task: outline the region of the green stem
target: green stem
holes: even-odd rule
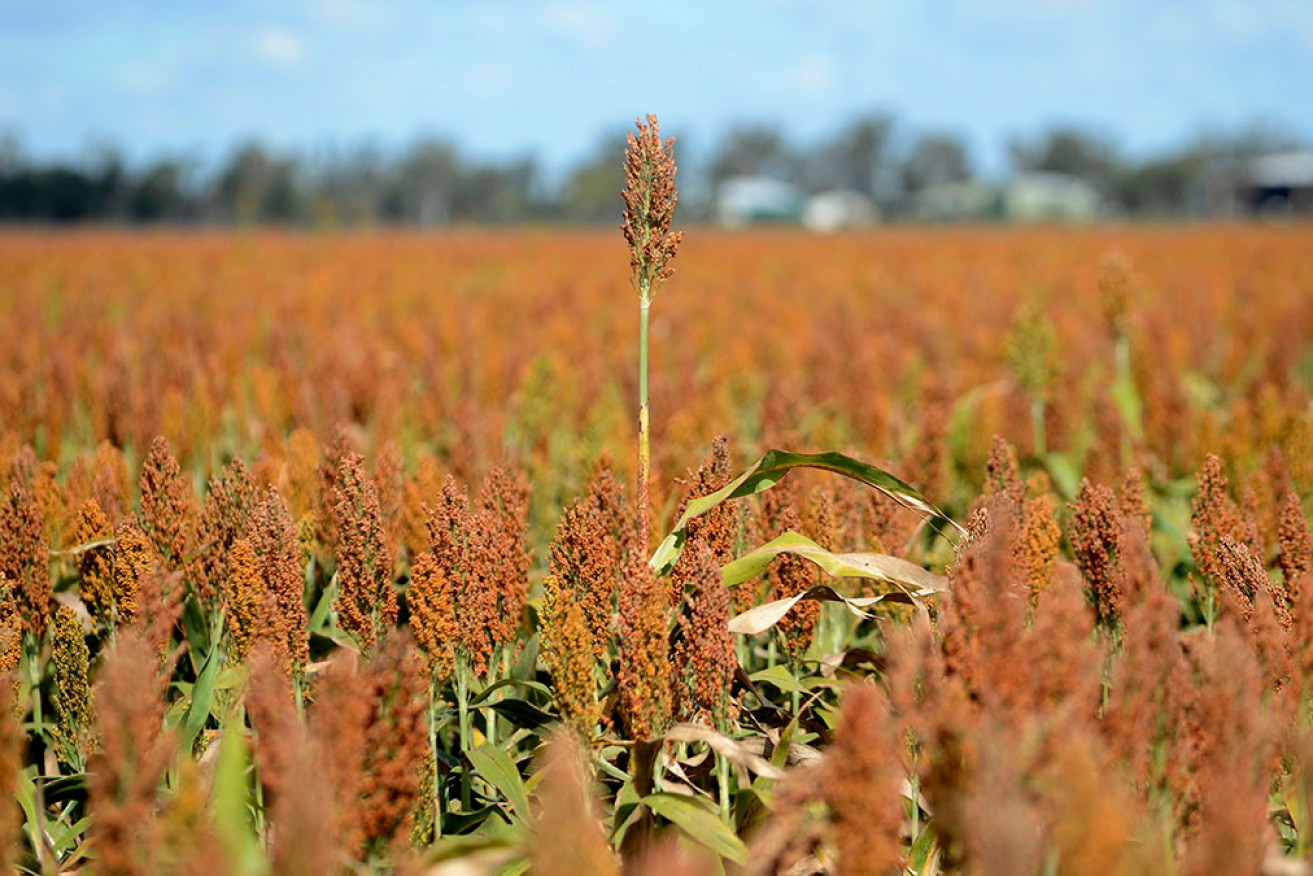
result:
[[[910,779],[911,795],[911,845],[915,846],[921,832],[919,800],[919,775],[914,768]]]
[[[433,768],[432,779],[433,839],[435,843],[441,836],[442,795],[438,753],[436,681],[430,677],[429,688],[428,713],[428,742]]]
[[[468,706],[468,669],[462,662],[458,662],[456,672],[457,686],[459,747],[462,753],[468,752],[471,735],[470,718]],[[468,767],[462,770],[461,794],[462,810],[468,812],[471,804],[471,785]]]
[[[292,685],[294,697],[294,703],[298,721],[304,720],[305,688],[305,681],[304,670],[298,666],[293,668],[292,677]]]
[[[1127,335],[1119,331],[1115,341],[1115,371],[1118,382],[1126,386],[1135,386],[1131,370],[1129,340]],[[1121,463],[1123,468],[1129,468],[1133,462],[1133,449],[1130,432],[1124,418],[1121,418],[1119,431]]]
[[[1035,457],[1040,458],[1046,456],[1047,452],[1045,428],[1045,402],[1039,398],[1033,398],[1031,405],[1031,411],[1034,451]]]
[[[44,782],[41,773],[42,758],[38,755],[36,773],[33,778],[34,790],[34,807],[35,822],[33,826],[36,834],[33,838],[33,849],[42,874],[59,873],[57,858],[49,844],[45,823]],[[24,633],[24,656],[28,677],[34,729],[37,735],[37,752],[44,750],[43,730],[44,724],[40,688],[40,640],[30,633]]]
[[[638,461],[637,481],[638,491],[638,533],[641,549],[646,557],[650,542],[649,529],[649,473],[650,469],[648,371],[649,316],[651,302],[649,281],[640,280],[639,344],[639,382]]]
[[[732,826],[730,804],[730,789],[729,784],[730,776],[729,761],[721,755],[716,755],[719,792],[719,800],[722,819],[726,824]]]

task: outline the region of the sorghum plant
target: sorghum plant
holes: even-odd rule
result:
[[[639,296],[639,389],[637,494],[639,551],[646,554],[649,541],[650,499],[649,495],[650,463],[648,394],[648,344],[650,307],[656,292],[675,272],[672,263],[682,238],[681,232],[672,232],[670,227],[678,197],[675,185],[676,168],[673,151],[674,139],[661,140],[656,116],[648,114],[646,121],[636,120],[637,133],[628,134],[624,166],[625,176],[623,220],[621,226],[630,254],[631,280]]]

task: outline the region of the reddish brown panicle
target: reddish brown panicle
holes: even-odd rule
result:
[[[632,274],[642,296],[647,299],[658,285],[673,275],[672,263],[683,234],[669,230],[677,200],[675,183],[676,167],[673,154],[674,139],[661,140],[656,116],[648,114],[645,121],[636,119],[637,132],[628,134],[624,166],[626,181],[622,194],[624,201],[623,220],[620,226],[630,250]]]

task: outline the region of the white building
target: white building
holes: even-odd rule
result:
[[[859,192],[850,190],[832,190],[819,193],[807,199],[803,207],[801,219],[804,226],[813,232],[830,233],[846,229],[861,228],[874,224],[879,219],[879,211],[872,198]]]
[[[728,179],[721,183],[717,190],[714,213],[717,221],[724,226],[734,228],[755,224],[774,223],[796,223],[802,218],[803,198],[794,185],[770,177],[758,176],[742,176]]]

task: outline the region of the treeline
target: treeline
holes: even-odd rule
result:
[[[206,224],[276,223],[320,226],[378,224],[418,225],[611,222],[618,216],[623,129],[598,139],[597,148],[563,174],[549,174],[534,156],[482,161],[443,139],[424,139],[396,151],[367,146],[326,152],[287,152],[254,141],[236,148],[214,167],[182,154],[133,165],[116,149],[101,149],[76,161],[51,161],[27,156],[15,138],[0,139],[0,223],[71,223],[76,222]],[[717,186],[735,176],[765,176],[791,184],[804,194],[839,188],[870,195],[885,218],[915,217],[916,195],[933,187],[978,179],[979,171],[966,141],[954,132],[910,129],[888,114],[866,114],[813,142],[796,142],[775,125],[755,124],[730,129],[711,149],[700,152],[681,137],[682,216],[690,222],[712,217]],[[1238,132],[1203,135],[1153,156],[1129,156],[1108,136],[1076,126],[1056,126],[1012,140],[1007,146],[1009,173],[1054,172],[1080,178],[1099,194],[1106,214],[1139,218],[1201,217],[1225,212],[1250,158],[1302,146],[1298,138],[1258,125]]]

